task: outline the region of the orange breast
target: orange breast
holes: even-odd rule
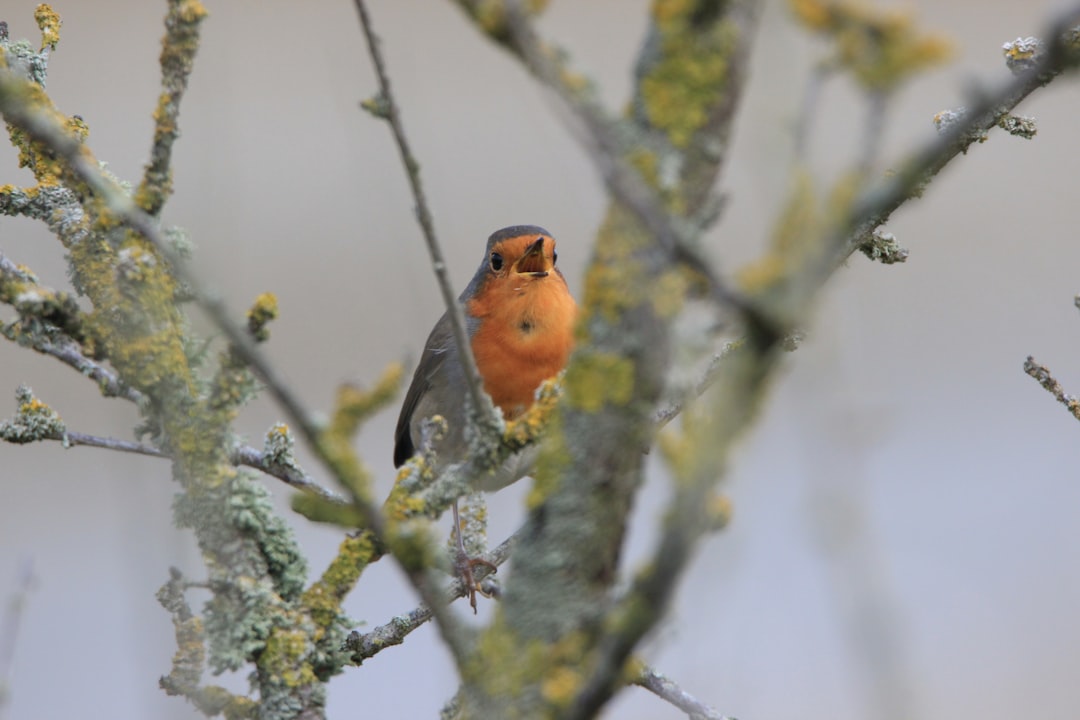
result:
[[[573,345],[573,328],[576,315],[576,305],[561,275],[554,273],[542,278],[504,278],[490,282],[467,305],[468,313],[481,321],[472,339],[472,347],[485,389],[508,419],[515,417],[532,404],[536,388],[545,380],[557,374],[565,367]]]

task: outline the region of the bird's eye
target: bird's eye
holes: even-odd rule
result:
[[[502,255],[496,252],[492,252],[490,260],[490,266],[492,270],[497,272],[501,270],[503,266],[503,259]]]
[[[558,258],[558,254],[557,251],[553,251],[552,262],[553,265],[557,263]]]

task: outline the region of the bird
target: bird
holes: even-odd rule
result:
[[[577,305],[557,264],[556,242],[549,232],[537,225],[517,225],[495,231],[488,239],[483,260],[459,300],[464,309],[467,332],[485,392],[507,420],[515,419],[532,405],[537,387],[545,380],[558,374],[565,367],[572,349]],[[454,340],[448,315],[444,313],[429,335],[404,400],[395,429],[394,465],[399,468],[421,448],[421,430],[424,420],[438,414],[447,420],[448,430],[434,448],[440,467],[465,460],[466,446],[463,430],[467,390],[460,356]]]
[[[463,307],[467,334],[485,392],[507,421],[518,417],[532,405],[539,384],[564,370],[573,347],[577,305],[557,264],[556,241],[549,231],[534,225],[516,225],[495,231],[489,236],[480,266],[458,300]],[[423,448],[423,427],[426,420],[438,414],[446,420],[446,431],[433,442],[437,470],[467,460],[467,444],[464,434],[467,387],[460,354],[452,333],[449,317],[444,313],[429,334],[397,420],[393,458],[395,467],[400,467]],[[520,455],[477,483],[479,489],[494,490],[527,474],[532,458]],[[461,553],[459,528],[455,503],[455,527]],[[470,598],[475,610],[475,594],[470,589]],[[471,579],[466,567],[461,573]]]

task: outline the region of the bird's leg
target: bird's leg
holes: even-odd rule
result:
[[[456,541],[456,555],[454,565],[457,573],[465,585],[471,607],[477,614],[477,603],[476,596],[477,592],[487,597],[488,595],[475,579],[474,568],[478,566],[485,566],[494,574],[497,570],[497,565],[481,558],[470,557],[465,549],[457,499],[455,499],[452,506],[453,510],[454,530]]]

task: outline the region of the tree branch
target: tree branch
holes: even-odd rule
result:
[[[432,611],[425,603],[404,614],[396,616],[388,622],[362,634],[354,630],[347,638],[343,649],[352,652],[350,660],[357,665],[386,648],[402,644],[405,638],[432,618]],[[487,553],[477,557],[496,566],[501,566],[509,557],[520,535],[520,529]],[[445,591],[444,601],[448,603],[465,596],[468,589],[459,577],[453,581]],[[482,580],[493,572],[480,563],[474,571],[475,579]]]
[[[463,308],[453,290],[448,274],[445,260],[435,232],[433,221],[420,178],[420,166],[412,152],[403,128],[398,106],[393,94],[385,62],[364,0],[354,0],[379,86],[379,95],[373,107],[375,114],[385,119],[389,124],[404,167],[415,203],[415,212],[431,258],[433,270],[444,302],[466,381],[471,407],[468,414],[469,421],[482,431],[481,436],[501,435],[503,422],[483,389],[483,383],[478,370],[466,328]]]
[[[777,352],[783,336],[774,330],[792,327],[804,319],[818,290],[852,252],[905,201],[917,196],[936,173],[990,129],[1000,118],[1034,90],[1044,86],[1074,62],[1064,34],[1080,20],[1080,6],[1065,15],[1050,28],[1046,51],[1032,66],[994,92],[986,94],[971,112],[949,129],[944,136],[915,152],[896,175],[860,196],[829,232],[817,239],[818,249],[801,263],[778,259],[785,271],[761,287],[749,298],[770,321],[771,328],[749,327],[745,352],[733,353],[730,362],[721,363],[715,405],[709,418],[699,418],[691,429],[709,442],[709,458],[700,458],[686,469],[687,476],[676,484],[676,494],[668,510],[662,535],[651,557],[615,610],[616,615],[633,618],[609,630],[599,642],[596,671],[585,683],[570,717],[585,718],[599,706],[634,647],[664,612],[693,547],[710,528],[707,498],[726,462],[730,448],[756,414],[768,382],[778,364]]]
[[[1074,396],[1066,393],[1064,389],[1052,375],[1049,369],[1035,362],[1034,357],[1028,356],[1024,364],[1024,372],[1033,378],[1060,403],[1065,406],[1073,417],[1080,421],[1080,400]]]
[[[718,218],[719,202],[706,207],[699,216],[677,217],[665,207],[658,192],[624,159],[633,148],[631,144],[618,138],[626,136],[628,128],[619,126],[587,92],[577,91],[566,80],[568,71],[557,62],[541,41],[519,0],[506,0],[507,18],[512,43],[511,47],[534,75],[557,95],[572,118],[567,124],[571,132],[590,155],[613,199],[631,211],[673,261],[684,265],[705,278],[713,298],[727,305],[742,308],[739,299],[725,287],[694,240]],[[704,193],[689,209],[700,211],[705,198]],[[647,128],[637,128],[638,139],[643,141]],[[724,117],[717,124],[731,123],[733,117]],[[738,76],[741,71],[734,69],[731,76]],[[729,91],[738,96],[737,87]]]
[[[87,149],[49,114],[37,112],[26,96],[26,82],[9,71],[0,69],[0,111],[7,120],[53,152],[123,224],[143,237],[167,260],[176,276],[189,286],[193,298],[228,339],[236,355],[261,378],[267,390],[279,403],[315,453],[346,487],[354,487],[358,465],[352,460],[352,451],[337,447],[331,448],[319,427],[298,397],[254,344],[244,327],[234,321],[221,299],[207,292],[197,276],[169,244],[154,218],[137,206],[128,195],[100,170]],[[355,494],[353,502],[364,518],[365,525],[381,543],[387,543],[386,522],[374,502]],[[406,573],[424,602],[434,605],[438,592],[425,572],[417,568],[405,567]],[[435,613],[446,642],[457,658],[464,658],[465,652],[462,637],[448,626],[452,622],[444,609],[436,607]]]
[[[641,686],[686,713],[690,720],[735,720],[720,713],[684,690],[676,683],[649,666],[644,666],[641,671],[633,680],[634,684]]]

